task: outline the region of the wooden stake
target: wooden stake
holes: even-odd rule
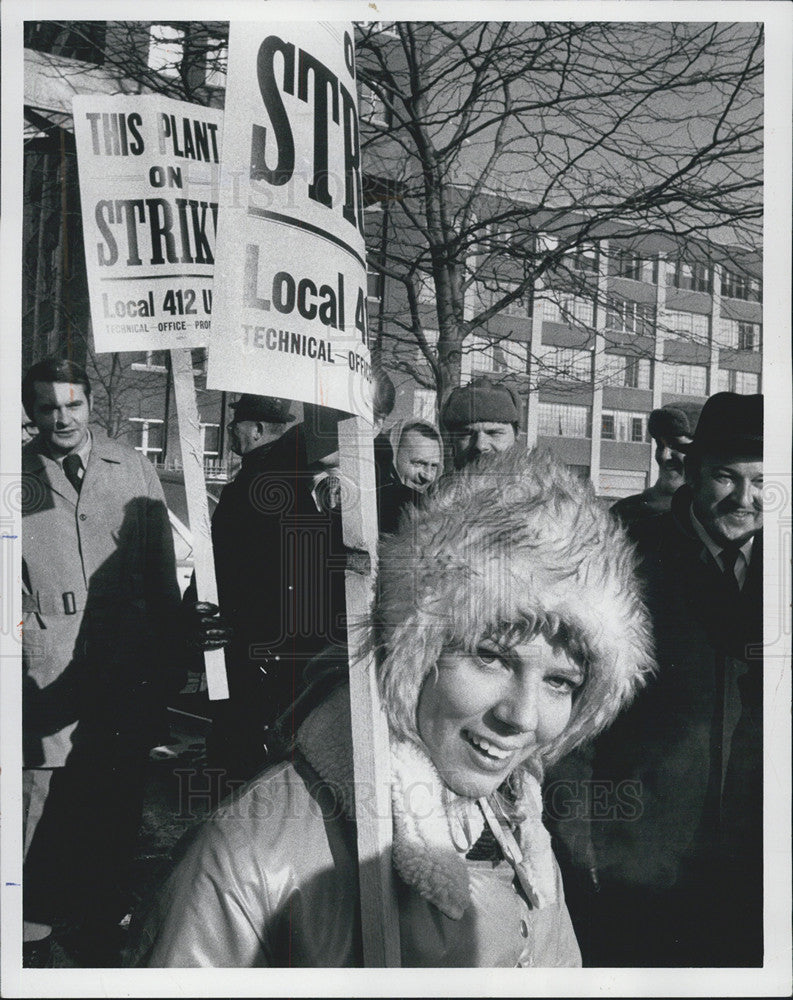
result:
[[[376,568],[377,532],[374,461],[371,428],[361,419],[353,417],[338,421],[340,471],[342,479],[357,485],[359,493],[355,499],[345,497],[342,506],[343,539],[346,546],[369,554],[368,573],[348,569],[345,574],[350,668],[350,687],[359,875],[364,961],[366,967],[398,967],[400,963],[399,921],[393,882],[390,754],[387,724],[378,696],[373,653],[364,656],[361,647],[363,629],[356,626],[370,614]]]
[[[218,601],[208,504],[203,462],[203,450],[196,398],[190,349],[172,349],[170,353],[173,376],[190,531],[192,536],[197,595],[199,600],[217,604]],[[223,700],[229,697],[224,650],[208,650],[204,655],[209,700]]]

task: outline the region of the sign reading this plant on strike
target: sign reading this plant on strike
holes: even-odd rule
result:
[[[94,341],[97,352],[154,350],[205,346],[210,328],[218,209],[217,196],[223,111],[152,95],[134,96],[83,95],[72,99]]]
[[[215,305],[210,343],[207,386],[215,388],[280,396],[330,407],[371,420],[371,377],[366,309],[366,274],[353,31],[349,23],[231,23],[214,293]]]

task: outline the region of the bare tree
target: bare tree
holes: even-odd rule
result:
[[[640,252],[648,237],[693,261],[707,260],[715,242],[724,246],[719,260],[740,271],[741,261],[729,247],[758,248],[760,241],[762,166],[762,24],[479,23],[373,23],[358,26],[358,74],[361,85],[362,151],[369,199],[382,205],[381,228],[369,242],[370,270],[405,287],[399,310],[370,317],[372,326],[388,329],[396,348],[390,361],[442,397],[459,382],[466,354],[498,353],[510,370],[526,361],[539,381],[562,374],[571,385],[591,378],[526,350],[509,319],[530,314],[537,294],[550,299],[561,320],[572,320],[585,346],[594,321],[576,313],[576,297],[586,297],[597,311],[612,307],[596,277],[606,253]],[[97,67],[124,92],[154,92],[199,103],[223,104],[228,25],[223,22],[63,22],[27,22],[25,43],[66,60],[57,70],[79,76]],[[69,338],[63,322],[65,248],[78,253],[78,210],[61,211],[68,240],[46,221],[66,205],[65,188],[74,184],[74,171],[63,166],[74,151],[61,129],[59,143],[47,146],[50,185],[42,184],[39,234],[46,246],[31,248],[27,283],[30,321],[41,340],[42,315],[55,317],[48,341]],[[48,128],[34,109],[26,109],[31,126]],[[75,309],[82,288],[70,300]]]
[[[633,242],[655,237],[679,255],[701,261],[714,241],[723,244],[722,259],[730,260],[729,245],[756,248],[760,244],[762,165],[762,26],[753,24],[580,23],[374,23],[361,27],[358,48],[358,76],[363,85],[362,148],[367,171],[383,179],[369,194],[382,203],[384,236],[370,245],[370,265],[377,273],[405,285],[404,310],[384,317],[397,333],[396,362],[440,397],[459,383],[466,342],[478,331],[504,349],[516,349],[507,331],[489,332],[492,320],[523,304],[529,308],[538,285],[585,294],[606,309],[594,272],[579,266],[588,248],[630,248]],[[435,343],[426,336],[428,302],[434,309]],[[418,344],[424,364],[414,364]]]

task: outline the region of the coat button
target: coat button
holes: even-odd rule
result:
[[[529,933],[528,926],[524,920],[521,920],[519,925],[520,933],[522,937],[527,938]]]
[[[81,521],[85,521],[87,519],[87,515],[83,513],[82,512],[79,516],[79,518]]]

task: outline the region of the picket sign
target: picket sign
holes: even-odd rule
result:
[[[387,724],[377,689],[373,651],[361,648],[365,630],[357,627],[370,613],[376,569],[377,521],[375,499],[374,461],[371,429],[362,418],[351,417],[338,421],[339,469],[343,479],[357,484],[357,496],[342,504],[342,526],[344,543],[348,548],[369,554],[369,564],[358,571],[346,569],[345,583],[350,671],[350,689],[359,875],[364,963],[367,968],[400,967],[399,925],[391,857],[392,838],[390,749]]]
[[[191,352],[188,348],[170,350],[190,532],[192,536],[196,585],[198,600],[218,604],[218,599],[203,460],[203,450],[195,390]],[[229,697],[224,650],[206,650],[204,658],[209,700],[223,700]]]

